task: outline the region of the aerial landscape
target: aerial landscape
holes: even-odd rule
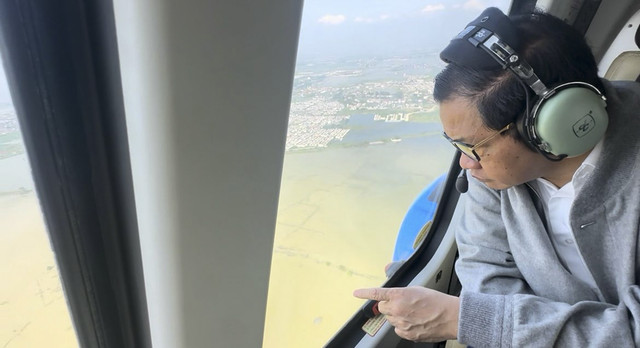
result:
[[[19,347],[78,347],[53,252],[48,239],[38,200],[35,191],[28,160],[19,128],[15,110],[10,104],[0,105],[0,254],[2,258],[0,265],[0,273],[3,277],[0,289],[0,346],[4,348]]]
[[[447,169],[453,154],[452,147],[442,138],[437,107],[432,98],[433,79],[442,65],[436,54],[423,53],[412,56],[312,62],[299,65],[295,76],[274,246],[264,341],[264,347],[300,346],[306,344],[321,347],[363,303],[351,296],[352,289],[379,285],[385,280],[384,267],[391,260],[398,229],[407,210],[420,191]]]

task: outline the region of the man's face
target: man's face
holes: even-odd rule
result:
[[[512,129],[501,135],[496,136],[475,149],[480,158],[480,162],[463,154],[460,159],[460,166],[468,171],[471,175],[492,189],[505,189],[543,176],[549,165],[549,161],[544,160],[544,157],[532,151],[524,144],[508,134],[517,130]],[[489,129],[483,125],[479,112],[476,107],[463,98],[457,98],[440,103],[440,118],[445,132],[451,139],[473,145],[495,134],[496,130]]]

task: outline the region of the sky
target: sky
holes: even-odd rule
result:
[[[496,6],[507,12],[510,0],[453,0],[449,1],[407,0],[305,0],[304,4],[298,53],[299,61],[318,59],[339,58],[401,54],[419,51],[428,51],[439,52],[465,25],[476,17],[487,7]]]

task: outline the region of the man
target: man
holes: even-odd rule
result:
[[[437,76],[434,95],[440,106],[440,115],[446,137],[461,151],[460,165],[471,176],[461,224],[455,232],[460,256],[455,269],[464,289],[459,298],[421,287],[358,289],[354,296],[380,301],[378,307],[401,337],[416,341],[436,341],[453,338],[475,347],[523,347],[576,346],[621,347],[640,346],[640,289],[635,275],[639,274],[640,176],[640,85],[634,82],[612,83],[598,79],[596,63],[582,36],[560,20],[542,13],[508,19],[496,8],[486,10],[453,40],[440,56],[450,64]]]

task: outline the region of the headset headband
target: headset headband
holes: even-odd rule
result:
[[[524,82],[539,96],[543,96],[550,91],[541,81],[527,62],[518,55],[516,49],[519,43],[515,34],[516,30],[510,19],[494,6],[484,11],[451,41],[449,45],[441,52],[440,56],[443,61],[482,70],[509,69]],[[482,54],[478,54],[478,50],[483,50]],[[500,36],[495,33],[500,32]]]

